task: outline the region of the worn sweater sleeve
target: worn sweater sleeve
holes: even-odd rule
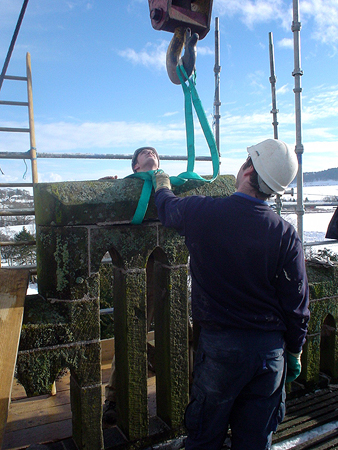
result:
[[[281,273],[277,276],[277,291],[279,300],[282,308],[287,329],[285,335],[286,346],[288,350],[294,353],[300,352],[304,343],[310,316],[309,307],[309,295],[308,284],[305,266],[305,261],[301,243],[295,232],[288,244],[289,250],[286,254]]]
[[[181,235],[184,235],[185,228],[184,221],[184,216],[189,197],[185,198],[181,198],[177,197],[171,190],[163,188],[165,189],[159,189],[155,194],[155,204],[157,208],[158,212],[158,216],[162,224],[167,227],[171,227],[176,229]]]

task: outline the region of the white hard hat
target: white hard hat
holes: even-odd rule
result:
[[[258,181],[260,189],[263,193],[272,195],[272,193],[283,194],[287,187],[296,176],[298,168],[298,162],[296,154],[292,149],[291,151],[284,142],[276,139],[267,139],[267,140],[247,148],[247,150],[250,156],[255,169],[258,174]]]

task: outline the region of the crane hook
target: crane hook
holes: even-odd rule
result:
[[[190,28],[181,27],[177,27],[174,32],[174,35],[167,50],[166,59],[167,72],[170,79],[174,84],[180,84],[180,81],[176,71],[176,68],[179,63],[180,59],[189,78],[195,68],[196,58],[196,46],[200,36],[195,32],[192,36]],[[184,55],[180,58],[182,51],[184,45],[185,48]]]

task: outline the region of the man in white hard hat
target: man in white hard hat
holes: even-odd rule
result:
[[[114,356],[112,363],[112,368],[110,377],[108,383],[105,388],[105,403],[103,409],[103,423],[106,425],[113,425],[117,422],[116,403],[116,379],[115,358]],[[131,164],[133,172],[144,172],[158,169],[160,162],[159,156],[155,148],[151,147],[141,147],[134,151]],[[149,256],[147,268],[147,331],[149,331],[154,317],[154,298],[152,294],[153,276],[153,255]],[[148,364],[151,369],[153,369],[154,359],[154,348],[148,344]],[[100,179],[103,180],[115,179],[118,177],[113,176]]]
[[[186,410],[185,423],[188,433],[185,450],[220,450],[231,425],[231,450],[265,450],[270,448],[272,435],[284,416],[285,382],[293,381],[301,372],[300,356],[306,335],[309,317],[308,300],[308,285],[301,242],[293,226],[272,211],[265,201],[274,193],[282,194],[297,172],[298,165],[296,156],[283,141],[269,139],[248,148],[249,156],[238,172],[235,193],[226,199],[196,196],[178,198],[172,192],[168,176],[158,169],[154,174],[155,201],[160,219],[164,226],[173,227],[183,236],[190,253],[190,265],[192,280],[192,318],[200,324],[201,330],[194,368],[194,378],[190,402]]]

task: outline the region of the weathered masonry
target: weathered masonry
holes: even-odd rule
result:
[[[49,392],[52,384],[61,369],[67,367],[71,372],[71,398],[73,425],[73,437],[80,449],[94,450],[103,448],[101,425],[102,402],[101,397],[101,372],[99,316],[99,267],[104,254],[109,251],[114,267],[114,305],[118,425],[129,441],[143,440],[150,434],[147,400],[146,281],[149,255],[153,268],[155,307],[156,381],[157,417],[174,433],[181,429],[184,410],[188,400],[188,346],[187,269],[188,253],[183,240],[174,230],[164,228],[157,219],[157,213],[152,198],[143,225],[130,225],[144,182],[133,179],[122,179],[109,182],[71,182],[37,185],[34,192],[36,209],[39,305],[35,304],[35,324],[28,311],[22,333],[18,363],[18,377],[29,395]],[[181,195],[201,194],[223,196],[229,195],[234,189],[234,178],[223,176],[211,185],[188,183],[176,191]]]
[[[63,368],[69,368],[71,373],[71,393],[73,437],[79,449],[100,450],[104,447],[102,434],[101,363],[99,306],[100,279],[99,268],[103,257],[108,251],[113,262],[115,339],[116,358],[118,426],[126,440],[124,448],[144,448],[160,436],[175,436],[182,432],[183,416],[189,392],[188,355],[188,311],[187,268],[188,254],[183,239],[173,230],[164,228],[159,222],[152,197],[143,225],[130,225],[141,191],[143,182],[136,179],[122,179],[107,182],[97,181],[38,184],[35,188],[39,298],[32,304],[26,304],[18,358],[18,379],[24,386],[28,395],[48,393],[55,379]],[[312,264],[308,265],[311,297],[311,317],[308,341],[303,352],[303,369],[300,379],[304,386],[315,386],[320,380],[320,371],[338,379],[338,360],[336,325],[338,318],[337,267]],[[155,347],[157,416],[150,419],[147,402],[147,275],[150,263],[154,281],[151,287],[155,300]],[[180,196],[198,194],[216,196],[228,196],[235,190],[233,176],[220,176],[211,185],[189,182],[174,191]],[[156,434],[151,431],[154,427],[161,431]]]

